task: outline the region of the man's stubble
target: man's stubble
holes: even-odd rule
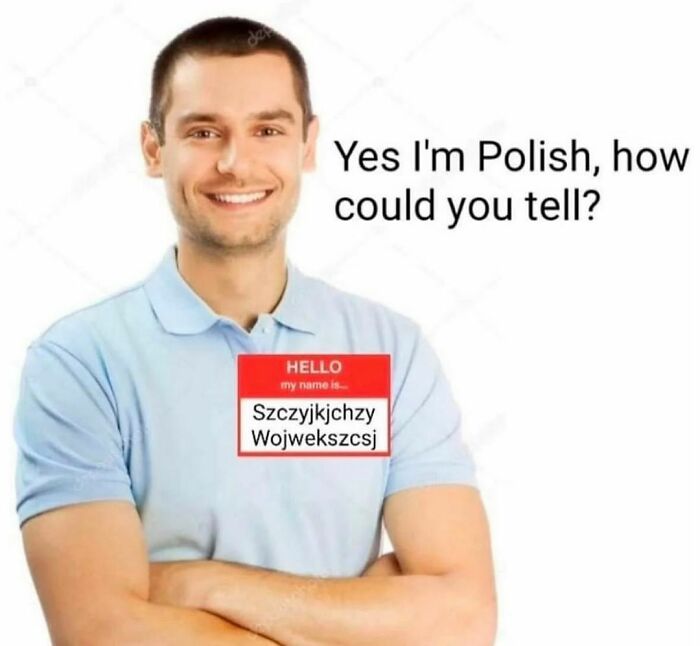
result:
[[[286,226],[297,206],[299,194],[297,194],[291,207],[291,213],[281,212],[284,207],[277,204],[269,214],[260,214],[261,221],[255,223],[254,229],[246,233],[234,232],[227,234],[212,226],[211,218],[192,210],[182,195],[179,205],[171,204],[176,223],[182,235],[198,247],[210,254],[218,256],[239,256],[254,253],[263,253],[271,251],[279,240],[285,234]],[[236,213],[228,215],[224,214],[220,217],[236,217]]]

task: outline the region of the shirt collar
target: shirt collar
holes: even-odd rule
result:
[[[144,283],[145,290],[157,317],[167,332],[174,334],[197,334],[205,331],[218,321],[233,322],[228,318],[218,314],[192,289],[179,272],[176,259],[176,245],[172,244],[168,248],[162,260]],[[317,329],[316,321],[312,317],[313,307],[312,300],[313,281],[286,260],[287,280],[282,298],[275,309],[269,315],[282,325],[304,332],[315,333]],[[243,329],[234,322],[235,326]]]

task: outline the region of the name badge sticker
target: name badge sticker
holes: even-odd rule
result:
[[[382,457],[391,455],[390,410],[391,382],[391,358],[389,354],[239,354],[237,360],[238,379],[237,456],[303,456]]]

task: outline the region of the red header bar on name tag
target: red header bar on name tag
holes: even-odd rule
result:
[[[238,354],[238,397],[312,397],[316,396],[345,398],[350,397],[367,398],[390,397],[390,354]]]

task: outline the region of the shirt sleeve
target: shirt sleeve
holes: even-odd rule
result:
[[[47,341],[39,341],[29,346],[22,373],[14,423],[14,434],[17,445],[16,488],[17,511],[20,525],[33,516],[56,507],[98,500],[125,500],[134,502],[130,480],[123,455],[121,438],[114,407],[105,387],[79,358],[60,345]]]
[[[396,394],[392,414],[392,443],[385,497],[403,489],[436,484],[463,484],[477,487],[476,470],[471,453],[461,437],[461,414],[452,394],[438,357],[419,329],[401,381],[396,387]]]

